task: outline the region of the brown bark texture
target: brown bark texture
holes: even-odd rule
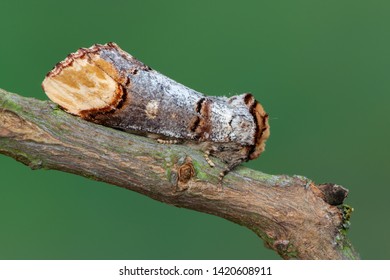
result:
[[[219,173],[224,170],[224,162],[213,157],[216,166],[212,169],[204,158],[203,152],[184,145],[160,145],[156,140],[88,122],[63,111],[50,101],[40,101],[30,98],[26,98],[0,89],[0,153],[12,157],[36,170],[40,168],[60,170],[129,189],[138,192],[165,203],[215,215],[247,227],[263,239],[266,246],[274,250],[284,259],[355,259],[359,258],[346,236],[351,210],[343,201],[349,191],[335,184],[317,184],[302,176],[271,175],[239,166],[228,174],[220,185]]]

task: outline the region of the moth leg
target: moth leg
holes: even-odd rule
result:
[[[240,161],[229,164],[219,175],[219,179],[222,184],[222,182],[223,180],[226,175],[237,166],[245,160],[243,159],[241,160]]]
[[[230,170],[228,169],[226,169],[222,171],[219,175],[219,181],[222,182],[225,176]]]
[[[157,142],[161,144],[180,144],[181,142],[180,140],[174,139],[168,139],[170,140],[164,139],[157,139]]]
[[[222,184],[224,177],[234,168],[229,168],[229,167],[225,169],[221,172],[220,172],[219,176],[219,180],[221,184]]]
[[[223,189],[223,183],[224,177],[233,169],[229,167],[225,168],[222,172],[220,172],[219,176],[218,180],[219,178],[219,183],[218,185],[220,189]]]
[[[206,161],[210,166],[211,167],[215,167],[215,165],[211,159],[209,158],[210,152],[210,150],[206,150],[204,153],[204,157]]]

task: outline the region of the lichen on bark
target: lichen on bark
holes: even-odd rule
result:
[[[346,211],[346,206],[332,205],[327,202],[319,186],[302,176],[270,175],[244,167],[240,167],[228,174],[220,185],[219,174],[224,168],[224,164],[216,159],[216,168],[210,168],[204,158],[202,152],[183,145],[162,145],[151,139],[87,122],[77,117],[58,111],[53,103],[23,97],[0,90],[0,119],[5,120],[0,122],[0,152],[34,168],[54,169],[75,174],[133,190],[165,203],[215,215],[242,225],[255,232],[272,249],[285,258],[310,259],[357,259],[358,255],[346,237],[345,225],[350,216],[350,212]],[[179,187],[179,175],[184,176]],[[176,174],[176,179],[172,180],[172,174]]]

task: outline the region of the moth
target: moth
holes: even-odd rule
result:
[[[164,144],[179,143],[203,151],[206,159],[210,166],[215,166],[209,156],[217,157],[227,164],[222,176],[242,162],[255,159],[262,153],[265,147],[265,143],[270,133],[267,114],[260,103],[249,93],[234,96],[229,98],[206,96],[171,79],[152,69],[121,49],[114,43],[109,43],[104,45],[96,44],[89,48],[81,48],[77,52],[69,54],[66,59],[58,63],[46,76],[42,84],[44,90],[48,97],[66,111],[89,121],[106,126],[154,138]]]

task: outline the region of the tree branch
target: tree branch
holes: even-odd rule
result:
[[[223,163],[215,158],[216,168],[210,168],[201,152],[179,145],[161,145],[151,139],[123,132],[88,122],[64,112],[51,102],[22,97],[0,89],[0,153],[10,156],[34,169],[42,168],[60,170],[126,188],[143,194],[162,202],[219,216],[249,228],[262,238],[268,247],[278,252],[283,258],[312,259],[355,259],[359,257],[346,237],[351,208],[342,204],[348,190],[334,184],[316,185],[308,179],[300,176],[270,175],[240,166],[225,176],[222,187],[219,182],[219,174],[224,168]]]

